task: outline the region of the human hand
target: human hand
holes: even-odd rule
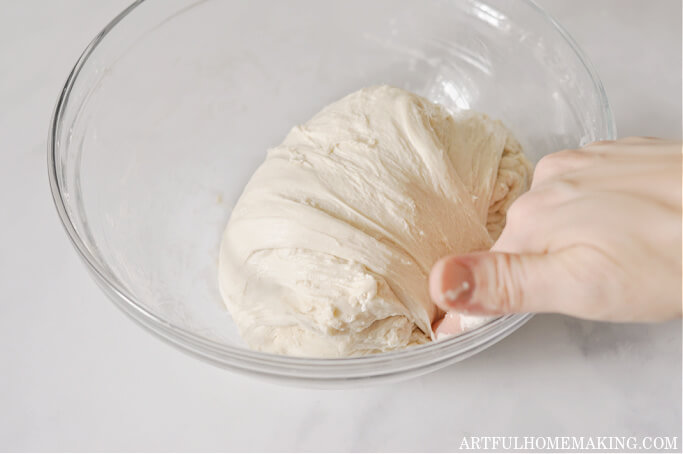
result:
[[[649,138],[634,137],[615,141],[596,142],[578,150],[566,150],[546,156],[536,166],[531,189],[514,202],[507,213],[507,225],[490,251],[442,258],[432,269],[430,277],[430,294],[435,303],[448,312],[446,318],[435,323],[436,334],[457,334],[463,329],[459,314],[492,315],[525,312],[555,312],[588,319],[626,322],[631,321],[661,321],[681,316],[681,228],[682,152],[681,143]]]

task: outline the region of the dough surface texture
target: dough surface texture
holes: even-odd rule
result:
[[[383,85],[359,90],[325,108],[307,122],[292,129],[281,144],[269,150],[266,159],[251,178],[234,209],[222,239],[219,261],[219,286],[227,306],[244,340],[253,349],[271,353],[312,357],[345,357],[390,351],[433,341],[432,322],[442,315],[428,297],[428,275],[433,264],[443,255],[489,249],[504,226],[507,207],[529,186],[532,170],[517,141],[503,124],[471,111],[451,115],[443,108],[408,91]],[[468,318],[468,328],[477,326],[477,319]]]

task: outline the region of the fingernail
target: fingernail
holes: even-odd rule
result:
[[[470,303],[474,289],[474,277],[470,268],[464,264],[457,260],[450,260],[444,264],[442,275],[442,287],[440,303],[448,307],[459,307]]]

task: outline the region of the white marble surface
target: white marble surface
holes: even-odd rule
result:
[[[658,435],[681,436],[681,322],[658,325],[612,325],[580,321],[558,316],[539,316],[503,342],[471,359],[422,378],[389,386],[339,391],[314,391],[267,384],[217,369],[176,351],[134,325],[111,304],[88,277],[60,226],[49,195],[45,156],[48,121],[59,89],[77,56],[102,26],[129,2],[124,0],[0,0],[0,205],[2,209],[0,271],[0,450],[456,450],[463,435]],[[615,110],[620,135],[640,134],[681,137],[681,8],[679,0],[546,0],[541,2],[566,26],[597,66]]]

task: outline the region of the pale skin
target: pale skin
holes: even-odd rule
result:
[[[457,334],[462,331],[458,314],[495,315],[513,313],[559,313],[586,319],[619,322],[655,322],[680,318],[682,313],[681,235],[682,143],[643,137],[632,137],[614,141],[597,142],[580,149],[563,151],[546,156],[537,164],[531,189],[514,202],[508,213],[506,227],[490,251],[445,257],[435,264],[430,274],[430,294],[435,303],[448,314],[433,324],[437,334]]]

